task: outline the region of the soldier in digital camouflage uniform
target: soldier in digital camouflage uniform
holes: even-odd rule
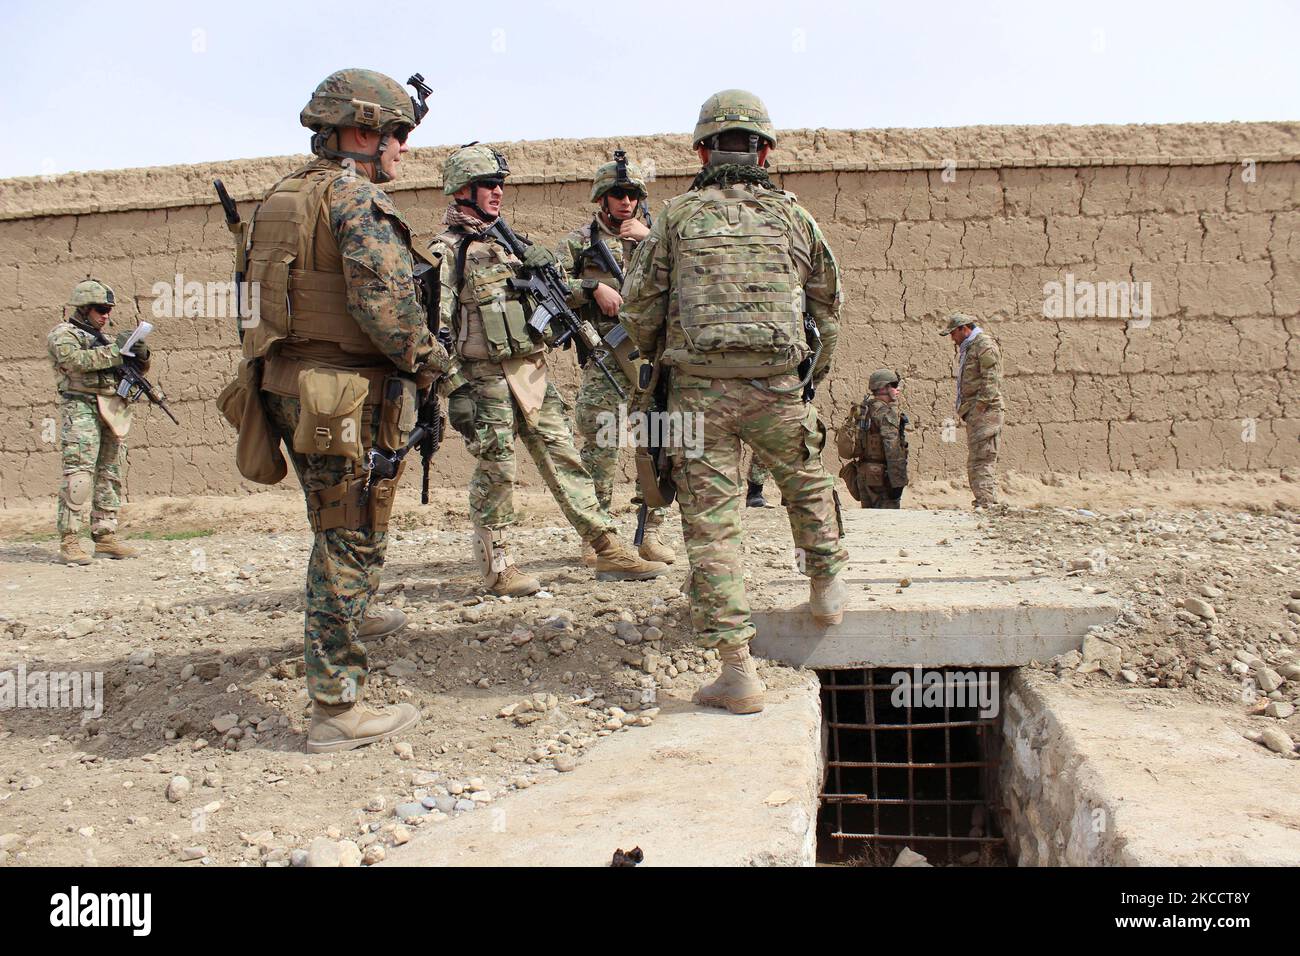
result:
[[[1001,388],[1001,368],[1000,349],[988,332],[980,328],[976,319],[959,312],[949,316],[942,334],[951,338],[957,350],[956,393],[955,410],[967,431],[968,456],[967,471],[975,508],[986,508],[998,504],[998,491],[995,470],[1004,418],[1004,403]]]
[[[845,461],[841,474],[855,499],[865,508],[898,509],[907,480],[908,446],[905,431],[906,417],[900,413],[898,406],[900,379],[891,369],[878,369],[869,378],[869,393],[862,404],[853,404],[848,419],[837,435],[840,454]]]
[[[67,305],[75,311],[48,334],[47,350],[56,374],[60,408],[62,463],[62,476],[57,513],[57,529],[61,539],[60,560],[69,565],[87,565],[93,561],[81,543],[80,530],[87,507],[95,555],[118,559],[137,556],[136,550],[122,543],[115,535],[126,457],[126,437],[119,437],[106,415],[115,399],[117,380],[114,370],[123,364],[122,348],[131,332],[124,331],[106,345],[97,342],[115,304],[114,290],[98,280],[87,279],[75,285]],[[147,371],[149,350],[142,340],[131,349]]]
[[[639,202],[648,196],[645,177],[636,163],[625,164],[623,181],[618,181],[619,163],[611,162],[600,166],[594,177],[590,200],[600,205],[592,220],[569,233],[557,248],[558,263],[571,280],[574,294],[569,304],[591,323],[603,340],[617,324],[622,301],[619,282],[591,252],[593,230],[623,273],[636,245],[649,234],[649,227],[637,217]],[[602,514],[609,517],[620,449],[619,444],[607,439],[618,432],[608,424],[619,420],[619,404],[630,407],[634,391],[633,384],[610,355],[605,363],[627,397],[622,400],[595,362],[587,361],[575,406],[575,423],[582,438],[581,461],[591,477]],[[647,511],[646,531],[638,553],[647,560],[674,563],[675,553],[662,537],[663,523],[669,509],[656,507]],[[585,547],[584,563],[595,566],[595,551]],[[636,504],[641,492],[638,481]]]
[[[842,620],[845,588],[839,574],[848,558],[840,544],[832,479],[820,459],[826,433],[812,404],[803,402],[798,367],[810,353],[803,325],[805,313],[818,324],[824,345],[811,377],[817,383],[827,375],[836,343],[841,295],[837,264],[815,221],[791,196],[772,185],[764,166],[777,138],[762,102],[750,92],[728,89],[709,98],[702,107],[692,140],[704,167],[689,192],[671,201],[635,254],[625,285],[623,319],[643,355],[659,354],[670,372],[668,412],[697,415],[702,426],[701,454],[693,458],[691,449],[674,448],[670,458],[691,569],[689,588],[694,631],[701,646],[718,648],[723,661],[721,677],[698,694],[698,702],[744,714],[763,709],[763,689],[747,647],[755,632],[744,590],[740,549],[741,443],[749,444],[760,463],[769,468],[783,496],[803,572],[810,577],[809,612],[826,627]]]
[[[299,119],[312,132],[311,149],[316,158],[277,183],[256,210],[248,245],[248,279],[262,286],[259,320],[247,328],[243,340],[244,358],[261,363],[261,397],[271,430],[284,442],[305,493],[314,536],[306,585],[305,645],[306,683],[314,707],[306,747],[309,753],[350,749],[399,733],[418,721],[419,711],[409,703],[376,707],[362,701],[368,672],[365,640],[390,635],[406,622],[399,609],[382,612],[372,606],[386,552],[386,527],[396,483],[361,503],[365,476],[360,459],[348,457],[327,428],[322,445],[299,444],[294,437],[306,408],[303,390],[322,373],[353,384],[363,397],[358,443],[366,449],[380,443],[381,421],[401,421],[393,427],[409,431],[412,402],[384,403],[385,383],[400,383],[405,396],[437,385],[444,394],[462,383],[453,361],[429,331],[413,273],[409,225],[380,185],[396,177],[408,136],[426,112],[394,79],[373,71],[352,69],[334,72],[319,84]]]
[[[556,263],[554,255],[541,244],[530,245],[522,262],[503,246],[483,234],[498,218],[508,169],[505,157],[487,145],[471,144],[453,152],[443,165],[444,193],[454,198],[444,217],[445,230],[432,241],[427,254],[438,265],[439,311],[443,325],[451,329],[457,354],[472,388],[453,398],[448,415],[479,460],[469,486],[469,510],[475,530],[475,554],[485,586],[495,595],[528,595],[540,589],[538,579],[519,570],[505,546],[505,529],[516,521],[512,492],[516,478],[515,439],[521,437],[554,499],[582,540],[596,551],[596,575],[599,580],[644,580],[665,573],[667,565],[643,559],[617,540],[612,520],[602,512],[590,477],[573,442],[563,400],[547,377],[546,342],[527,324],[533,304],[507,282],[524,270]]]

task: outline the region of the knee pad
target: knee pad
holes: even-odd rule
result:
[[[91,474],[86,472],[74,472],[66,476],[63,488],[63,494],[64,502],[68,509],[75,512],[81,512],[93,494],[93,478]]]

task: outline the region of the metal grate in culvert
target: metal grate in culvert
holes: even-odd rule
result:
[[[998,714],[1000,675],[999,670],[866,668],[819,671],[828,760],[821,797],[819,844],[823,860],[886,862],[904,844],[935,862],[994,862],[1003,855],[1003,840],[996,832],[997,769],[1000,738]]]

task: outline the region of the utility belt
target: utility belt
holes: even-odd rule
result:
[[[664,361],[679,374],[709,379],[727,379],[732,378],[763,379],[794,372],[802,360],[793,354],[764,356],[755,353],[753,361],[740,358],[746,353],[718,353],[719,362],[708,362],[708,357],[682,349],[672,349],[664,352]],[[769,359],[761,362],[760,357]]]
[[[92,402],[97,400],[98,395],[103,394],[107,396],[114,394],[112,391],[101,393],[95,393],[75,391],[60,391],[59,394],[62,399],[73,398]]]

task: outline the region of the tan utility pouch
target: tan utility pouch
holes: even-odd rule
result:
[[[854,500],[861,502],[862,498],[859,490],[857,478],[857,462],[849,461],[842,466],[838,474],[839,478],[843,480]]]
[[[123,398],[115,394],[111,396],[97,395],[96,398],[100,417],[109,427],[117,439],[123,439],[127,436],[132,422],[132,409]]]
[[[302,454],[337,456],[350,460],[360,459],[363,454],[361,431],[363,406],[369,391],[368,381],[363,375],[338,369],[315,368],[302,371],[299,376],[300,418],[293,437],[294,450]]]
[[[236,378],[228,384],[217,399],[217,404],[223,415],[238,431],[236,450],[236,464],[241,475],[251,481],[262,484],[275,485],[287,475],[287,463],[281,450],[279,437],[271,428],[260,393],[261,375],[261,360],[244,358],[240,363]]]
[[[861,407],[856,404],[852,406],[850,414],[843,424],[837,431],[837,449],[840,459],[846,460],[858,457],[860,453],[858,446],[859,428],[859,422],[861,414]]]
[[[415,427],[417,415],[418,391],[414,380],[398,375],[393,375],[385,379],[379,422],[378,443],[380,447],[392,451],[404,446]]]

